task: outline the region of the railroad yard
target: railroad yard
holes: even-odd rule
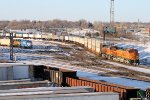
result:
[[[94,89],[95,92],[105,92],[108,94],[114,92],[118,94],[120,100],[126,100],[134,98],[149,98],[150,74],[150,65],[149,63],[150,59],[149,46],[149,42],[144,43],[140,41],[130,40],[122,40],[122,42],[119,41],[119,37],[111,41],[106,40],[104,41],[100,38],[76,36],[77,35],[56,35],[52,33],[46,34],[34,34],[36,35],[25,33],[22,34],[14,33],[13,39],[14,38],[12,43],[12,38],[9,38],[10,33],[7,33],[4,37],[2,33],[0,44],[0,55],[0,73],[1,75],[0,80],[4,81],[8,80],[8,84],[2,83],[0,90],[1,89],[15,89],[26,88],[47,87],[51,86],[58,87],[68,87],[89,86]],[[10,84],[10,82],[16,81],[20,81],[20,79],[29,79],[29,82],[22,82]],[[45,79],[49,83],[45,83]],[[35,94],[39,94],[37,91]],[[115,93],[111,95],[116,95]],[[31,93],[32,95],[35,93]],[[117,96],[114,98],[118,98]],[[101,95],[104,96],[104,94]]]
[[[39,67],[41,69],[34,69],[34,76],[39,78],[43,80],[47,80],[52,79],[53,85],[56,86],[66,86],[67,83],[70,86],[91,86],[98,92],[112,92],[117,91],[120,95],[120,100],[126,100],[126,98],[137,97],[136,95],[135,95],[138,90],[139,89],[145,93],[148,88],[149,88],[150,84],[150,80],[149,75],[150,77],[149,56],[149,47],[143,44],[137,43],[140,45],[136,45],[135,41],[129,42],[122,43],[115,41],[116,46],[132,47],[136,48],[140,53],[139,57],[140,59],[140,65],[130,65],[119,62],[112,61],[102,57],[94,53],[80,44],[69,41],[50,40],[34,39],[27,39],[31,41],[32,41],[32,48],[26,48],[14,47],[13,49],[14,59],[14,63],[13,63],[9,60],[10,54],[10,47],[6,46],[0,46],[0,62],[1,62],[0,66],[12,64],[19,64],[37,66],[41,66],[41,68]],[[60,79],[57,79],[57,73],[56,76],[51,75],[53,71],[48,71],[51,70],[55,70],[55,68],[58,68],[61,73],[69,72],[68,70],[77,71],[77,72],[76,76],[74,72],[72,72],[72,74],[64,74],[67,75],[63,78],[62,83],[60,83]],[[25,77],[27,72],[26,68],[24,69],[18,69],[21,70],[26,70],[24,73],[20,74],[20,75]],[[130,90],[130,89],[135,92],[132,92],[132,96],[128,94]],[[116,90],[115,91],[116,87],[120,89],[122,90]],[[120,91],[125,91],[128,93],[123,93]],[[32,87],[30,86],[21,86],[24,87]],[[105,89],[102,85],[106,85]],[[96,86],[96,84],[99,84],[99,87]],[[81,80],[81,85],[78,85],[80,82]],[[87,85],[89,81],[91,84]],[[147,95],[143,95],[144,98]],[[66,70],[66,71],[61,70],[61,69]],[[47,67],[42,67],[42,66],[46,66]],[[71,76],[68,77],[68,75],[71,75]],[[75,77],[76,78],[71,78],[71,77]],[[49,75],[48,73],[50,73],[50,77]],[[82,83],[83,81],[85,84]],[[76,82],[78,83],[73,83]],[[114,86],[112,85],[115,84]]]
[[[145,81],[150,81],[150,68],[143,65],[139,66],[128,66],[128,67],[125,65],[120,63],[120,64],[110,61],[104,59],[99,56],[95,55],[84,48],[80,46],[70,43],[54,41],[47,41],[37,40],[33,40],[33,49],[26,49],[14,48],[14,52],[15,56],[17,62],[20,62],[32,64],[41,64],[48,65],[52,66],[59,67],[67,68],[75,70],[79,70],[87,72],[95,73],[99,74],[103,76],[109,76],[122,77],[127,78],[140,80]],[[9,47],[1,47],[1,59],[9,59]]]
[[[88,0],[84,1],[76,0],[72,1],[60,0],[24,0],[20,1],[16,0],[2,0],[1,2],[0,33],[0,100],[150,100],[150,29],[149,14],[146,12],[149,6],[149,1],[140,0],[136,2],[128,0],[121,1],[113,0],[100,0],[94,1]]]

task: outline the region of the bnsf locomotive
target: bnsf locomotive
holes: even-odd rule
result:
[[[102,57],[112,60],[117,61],[128,64],[135,64],[133,65],[139,64],[139,54],[137,50],[133,48],[123,48],[115,46],[110,46],[104,45],[102,48],[102,55],[101,53]]]

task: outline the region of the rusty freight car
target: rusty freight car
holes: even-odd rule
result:
[[[57,68],[52,67],[48,66],[36,66],[32,67],[34,68],[34,74],[35,76],[34,77],[39,79],[42,80],[40,79],[44,80],[48,80],[61,86],[65,86],[66,84],[65,79],[66,81],[66,77],[76,77],[76,71],[69,70]]]
[[[139,89],[137,89],[129,87],[119,85],[106,82],[92,80],[85,78],[78,77],[74,78],[68,77],[67,76],[66,81],[67,86],[90,86],[94,88],[96,92],[115,92],[119,93],[120,97],[120,100],[129,100],[131,98],[136,98],[137,96],[137,91],[139,91]]]

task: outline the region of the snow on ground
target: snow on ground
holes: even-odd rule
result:
[[[133,34],[137,36],[140,37],[150,37],[149,34],[138,32]]]
[[[101,73],[106,73],[103,71],[93,70],[91,69],[78,67],[76,66],[72,66],[69,62],[65,62],[54,58],[54,55],[51,55],[51,53],[47,54],[42,53],[44,52],[39,52],[39,50],[49,50],[56,51],[60,53],[63,53],[61,49],[57,46],[59,45],[52,44],[49,42],[35,41],[33,42],[34,44],[33,49],[26,49],[14,48],[14,51],[16,56],[17,62],[22,63],[37,65],[48,65],[46,66],[61,68],[74,70],[78,71],[78,76],[85,77],[97,80],[101,80],[106,81],[111,83],[120,84],[126,86],[131,86],[140,88],[145,89],[149,86],[150,86],[150,82],[146,82],[134,80],[124,78],[116,77],[105,77],[98,74]],[[130,47],[137,48],[139,51],[140,55],[140,59],[147,59],[147,61],[150,61],[150,48],[147,43],[147,45],[131,43],[118,43],[117,45],[125,47]],[[6,58],[4,59],[9,59],[9,47],[1,47],[0,45],[0,59]],[[133,67],[123,66],[122,64],[122,67],[130,68],[130,69],[142,72],[149,73],[150,75],[150,69],[139,68]],[[116,72],[116,70],[112,69],[106,69],[109,70]],[[111,64],[117,65],[117,63],[113,63]],[[69,55],[65,53],[65,55],[71,56]],[[93,73],[98,73],[96,74],[91,74]],[[55,53],[54,51],[53,53]],[[119,64],[118,66],[120,66]]]
[[[69,56],[71,56],[67,53],[61,51],[63,50],[59,48],[58,45],[56,45],[54,44],[58,42],[45,42],[33,40],[33,49],[28,49],[14,48],[14,56],[15,56],[18,63],[25,63],[31,65],[45,65],[47,66],[60,68],[69,69],[77,71],[79,70],[87,72],[100,73],[106,73],[103,71],[99,71],[86,68],[76,67],[78,66],[72,66],[69,62],[65,62],[54,58],[54,56],[50,54],[60,53],[58,54],[63,54]],[[6,47],[0,46],[0,55],[1,53],[0,59],[2,59],[9,60],[9,47]],[[49,51],[50,53],[47,52]],[[48,53],[43,53],[46,52]],[[63,45],[65,45],[64,43]]]
[[[105,61],[103,59],[103,62],[111,64],[117,66],[125,68],[136,71],[141,72],[148,74],[150,74],[150,69],[143,68],[132,66],[123,65],[115,62]]]
[[[150,82],[147,82],[135,80],[125,78],[117,77],[112,77],[102,76],[98,73],[104,73],[106,72],[94,70],[86,68],[83,68],[75,66],[71,66],[70,63],[58,61],[55,59],[47,59],[47,61],[43,60],[32,60],[32,62],[28,61],[21,61],[22,63],[38,65],[44,65],[52,67],[67,69],[68,69],[72,70],[77,71],[77,76],[84,77],[91,79],[104,81],[115,84],[119,84],[124,86],[128,86],[142,89],[143,90],[147,89],[150,85]]]
[[[85,77],[91,79],[104,81],[116,84],[120,84],[120,85],[132,87],[139,88],[143,90],[145,90],[150,87],[150,82],[147,82],[135,80],[124,78],[116,77],[112,77],[102,76],[99,74],[88,73],[86,72],[79,71],[78,70],[77,75],[81,77]]]
[[[79,71],[87,72],[96,73],[104,73],[106,72],[94,70],[86,68],[83,68],[75,66],[70,65],[70,63],[61,61],[62,60],[50,59],[51,58],[45,60],[41,59],[40,61],[38,60],[32,60],[32,62],[28,61],[18,61],[21,63],[25,63],[31,65],[43,65],[53,67],[66,69],[70,70]]]
[[[105,81],[116,84],[120,84],[120,85],[133,87],[142,89],[144,90],[150,86],[150,82],[147,82],[135,80],[125,78],[117,77],[110,77],[102,76],[98,73],[106,73],[103,71],[99,71],[86,68],[83,68],[75,66],[70,65],[70,63],[68,62],[64,62],[60,60],[52,59],[54,58],[49,56],[45,56],[48,58],[44,59],[41,59],[40,62],[37,58],[36,60],[32,60],[32,62],[28,61],[20,61],[24,63],[37,64],[37,65],[39,64],[43,64],[51,67],[55,67],[60,68],[69,69],[73,70],[78,71],[77,74],[78,76],[83,77],[89,78],[92,79]],[[135,45],[135,43],[131,44],[120,44],[122,43],[118,44],[118,45],[126,47],[133,47],[139,50],[142,54],[140,54],[140,59],[144,59],[142,57],[147,56],[142,52],[145,52],[150,53],[150,49],[149,46],[141,44]],[[137,67],[131,67],[120,64],[120,65],[117,66],[120,66],[131,69],[132,70],[133,70],[146,73],[150,74],[150,69],[141,68]],[[116,70],[111,69],[110,70],[114,70],[112,71],[116,72]],[[118,63],[113,63],[111,64],[118,65],[116,64]],[[39,55],[35,55],[33,56],[37,56]],[[64,52],[59,52],[62,53]],[[64,54],[67,55],[69,54]],[[106,69],[108,70],[110,69]],[[94,73],[96,74],[93,74]]]

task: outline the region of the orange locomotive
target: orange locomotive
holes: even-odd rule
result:
[[[14,47],[20,47],[21,45],[21,40],[19,39],[15,39],[13,42]]]
[[[128,64],[135,64],[133,65],[139,64],[139,54],[137,50],[132,48],[125,48],[127,49],[120,48],[116,46],[103,46],[102,49],[102,57],[112,60],[117,61]]]

